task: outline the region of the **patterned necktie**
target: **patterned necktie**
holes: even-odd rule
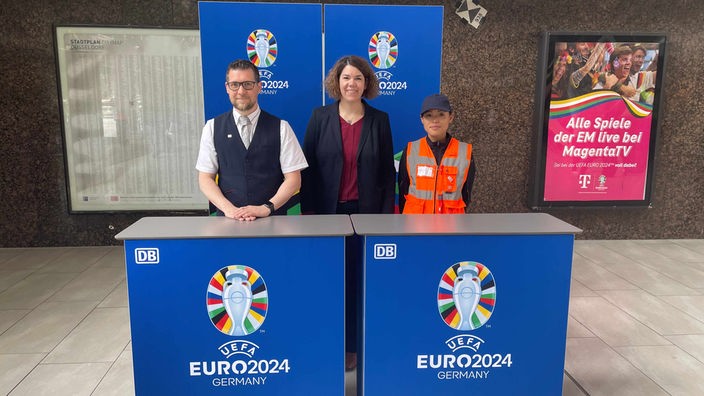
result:
[[[251,135],[251,122],[248,117],[244,116],[240,116],[238,119],[238,124],[240,127],[241,132],[240,134],[245,147],[248,149],[252,138]]]

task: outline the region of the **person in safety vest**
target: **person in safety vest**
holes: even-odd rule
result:
[[[399,197],[399,211],[404,214],[465,213],[471,199],[471,192],[476,170],[472,154],[472,145],[462,142],[449,135],[448,130],[454,117],[448,97],[438,93],[425,98],[422,104],[420,118],[428,136],[409,143],[403,152],[400,160],[398,177]]]

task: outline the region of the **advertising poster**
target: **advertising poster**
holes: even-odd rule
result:
[[[575,35],[545,35],[544,78],[539,90],[541,96],[539,153],[534,206],[648,206],[650,201],[659,104],[662,96],[662,76],[664,64],[665,36]]]
[[[425,135],[420,119],[420,108],[424,97],[440,91],[442,47],[443,6],[329,5],[325,5],[325,74],[341,56],[355,55],[368,59],[379,81],[380,95],[368,103],[389,114],[393,136],[394,150],[398,159],[406,144]],[[326,96],[325,103],[332,103],[332,99]]]
[[[249,59],[259,68],[262,87],[258,100],[261,108],[289,122],[301,143],[312,109],[321,105],[322,81],[322,9],[320,4],[300,4],[228,2],[199,2],[199,12],[203,74],[203,91],[206,120],[232,109],[225,88],[225,75],[228,64],[236,59]]]

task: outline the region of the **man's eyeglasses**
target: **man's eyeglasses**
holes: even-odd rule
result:
[[[250,90],[254,88],[256,86],[257,82],[253,81],[248,81],[240,82],[234,81],[230,81],[225,84],[233,91],[237,91],[240,87],[241,86],[246,90]]]

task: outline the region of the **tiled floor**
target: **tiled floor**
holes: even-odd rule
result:
[[[577,241],[575,245],[563,395],[704,395],[704,240],[630,240],[626,241]],[[132,361],[122,247],[71,248],[0,249],[0,394],[68,396],[87,395],[133,395]],[[347,373],[348,395],[354,394],[353,373]]]

